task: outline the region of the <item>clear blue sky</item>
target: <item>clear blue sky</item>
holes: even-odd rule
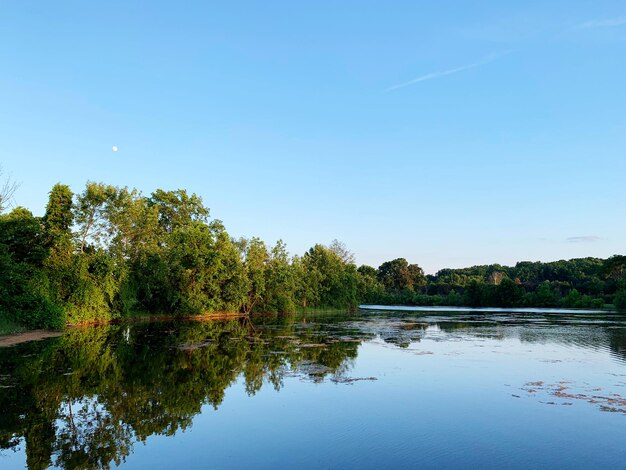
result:
[[[432,272],[444,267],[609,255],[626,252],[626,4],[622,1],[453,1],[337,1],[177,2],[40,2],[5,2],[0,9],[0,164],[21,185],[15,201],[41,215],[51,186],[60,180],[79,192],[87,180],[140,188],[146,194],[157,188],[185,188],[200,195],[233,236],[259,236],[270,243],[282,237],[292,253],[301,253],[316,242],[344,241],[357,255],[357,262],[375,265],[402,256]]]

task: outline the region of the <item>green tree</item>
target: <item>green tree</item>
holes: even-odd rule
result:
[[[52,299],[54,303],[65,311],[65,304],[72,294],[75,285],[74,268],[75,258],[73,236],[71,228],[74,220],[73,206],[73,194],[69,187],[57,182],[50,192],[45,214],[43,218],[45,233],[46,244],[49,248],[49,256],[44,260],[42,276],[38,285],[39,290]]]
[[[626,289],[621,289],[615,294],[613,302],[615,308],[621,311],[625,311],[626,309]]]
[[[283,313],[294,312],[296,308],[295,294],[296,290],[296,282],[294,270],[290,263],[290,259],[284,242],[280,239],[271,249],[269,262],[267,266],[266,275],[266,288],[264,301],[259,310],[267,312],[279,312]]]
[[[62,243],[69,242],[71,235],[71,228],[74,219],[73,208],[73,194],[69,187],[58,182],[52,189],[49,194],[49,199],[43,221],[50,245],[54,246]]]
[[[15,322],[30,327],[38,328],[55,327],[61,326],[62,320],[62,311],[49,296],[47,290],[39,288],[44,278],[43,269],[43,264],[48,254],[44,241],[43,227],[40,219],[32,215],[28,210],[18,207],[8,214],[0,216],[0,314],[9,318]]]
[[[41,266],[43,260],[47,257],[48,253],[45,243],[44,229],[40,218],[34,217],[32,213],[23,207],[17,207],[8,214],[0,216],[1,220],[0,227],[0,243],[6,245],[11,253],[14,261],[19,263],[23,262],[36,266]]]
[[[243,267],[245,275],[245,282],[247,294],[243,306],[243,312],[249,314],[257,305],[262,303],[266,294],[266,281],[268,266],[270,260],[270,256],[267,248],[264,242],[255,236],[254,238],[250,239],[241,238],[238,243],[242,255]]]
[[[507,277],[504,277],[496,287],[495,300],[497,306],[507,308],[517,306],[525,293],[523,288]]]
[[[379,281],[377,277],[377,270],[371,266],[363,265],[357,269],[358,279],[358,296],[359,302],[379,302],[384,292],[384,286]]]
[[[472,280],[467,287],[465,294],[465,303],[471,307],[477,308],[482,306],[483,292],[483,287],[485,287],[476,280]]]
[[[158,222],[162,229],[167,233],[172,233],[177,226],[183,226],[195,221],[206,222],[209,215],[209,210],[204,206],[200,197],[194,194],[188,195],[186,191],[181,189],[174,191],[166,191],[157,189],[148,200],[148,204],[157,208],[158,212]]]
[[[317,302],[313,306],[336,307],[354,307],[358,301],[356,292],[357,286],[356,267],[352,264],[346,264],[335,252],[321,244],[317,244],[306,252],[302,259],[306,284],[308,292],[314,292]]]
[[[555,307],[557,303],[558,299],[558,295],[553,289],[549,281],[543,281],[537,289],[535,299],[536,305],[542,307]]]
[[[75,214],[75,221],[79,229],[78,235],[80,252],[84,252],[85,246],[89,240],[96,246],[102,246],[102,244],[106,244],[111,235],[110,221],[107,213],[117,197],[118,191],[115,187],[100,183],[88,182],[84,191],[77,196],[74,208]]]
[[[383,263],[378,269],[378,280],[384,285],[387,290],[394,292],[400,292],[405,289],[412,290],[414,283],[414,276],[417,274],[415,270],[410,270],[408,262],[403,258],[399,258]]]
[[[215,239],[208,226],[197,221],[183,226],[177,226],[169,239],[169,247],[166,258],[167,262],[170,289],[164,303],[171,313],[201,313],[220,309],[220,287],[217,281],[219,267],[216,262]]]
[[[417,289],[426,285],[426,278],[424,274],[423,269],[416,264],[411,264],[407,266],[411,278],[412,286],[413,290],[417,290]]]

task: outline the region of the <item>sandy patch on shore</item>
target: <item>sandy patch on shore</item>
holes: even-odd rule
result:
[[[61,336],[64,333],[60,332],[41,330],[34,330],[12,335],[0,337],[0,347],[8,347],[16,345],[22,343],[32,341],[36,341],[48,338]]]

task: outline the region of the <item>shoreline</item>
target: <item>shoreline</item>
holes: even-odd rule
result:
[[[104,321],[69,324],[62,330],[55,330],[35,329],[0,335],[0,348],[9,347],[24,343],[62,336],[70,329],[78,329],[109,325],[117,325],[127,323],[154,322],[178,320],[187,321],[217,321],[268,315],[263,313],[249,314],[226,312],[195,315],[137,314],[125,317]],[[541,308],[537,307],[517,308],[508,308],[486,307],[479,308],[444,306],[421,306],[360,304],[355,312],[371,313],[382,312],[415,312],[448,314],[463,313],[509,313],[532,314],[584,314],[601,314],[618,315],[624,313],[616,310]],[[338,313],[344,309],[320,309],[319,311],[315,310],[298,312],[295,314]]]
[[[526,313],[549,314],[621,314],[618,310],[590,309],[561,308],[535,307],[506,308],[496,307],[479,307],[475,308],[471,307],[445,306],[421,306],[399,305],[390,305],[360,304],[358,310],[375,311],[395,311],[445,313]]]
[[[28,342],[35,341],[62,336],[65,332],[52,330],[43,330],[39,329],[37,330],[32,330],[1,336],[0,337],[0,348],[5,347],[9,347]]]
[[[173,320],[194,321],[205,321],[224,320],[238,318],[248,318],[247,314],[222,312],[208,314],[180,316],[170,315],[138,315],[105,321],[93,322],[85,322],[74,324],[69,324],[62,330],[51,330],[39,329],[29,330],[2,335],[0,335],[0,348],[9,347],[28,342],[42,340],[61,336],[71,329],[78,329],[117,324],[151,321],[169,321]]]

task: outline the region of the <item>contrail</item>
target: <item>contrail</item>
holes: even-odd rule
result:
[[[599,20],[594,20],[583,23],[578,26],[577,29],[599,28],[606,27],[614,27],[619,26],[626,25],[626,16],[621,16],[623,17],[618,17],[614,18]]]
[[[408,86],[424,81],[430,80],[457,73],[481,66],[494,61],[510,53],[510,51],[500,54],[492,54],[477,62],[444,71],[428,73],[406,82],[401,83],[390,87],[384,91],[387,92]]]

